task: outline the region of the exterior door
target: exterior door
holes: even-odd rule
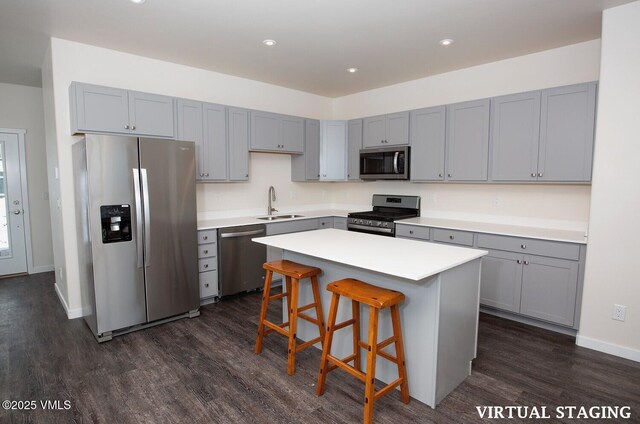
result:
[[[7,275],[27,272],[23,205],[21,179],[19,143],[18,134],[12,133],[0,133],[0,275]]]
[[[139,144],[145,236],[144,237],[144,260],[148,322],[199,309],[198,253],[196,211],[195,176],[196,169],[195,156],[195,146],[193,142],[140,138]]]

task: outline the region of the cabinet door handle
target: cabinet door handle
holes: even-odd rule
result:
[[[516,260],[517,264],[522,264],[522,260],[517,260],[517,262]]]
[[[209,287],[209,283],[205,283],[205,287],[209,288],[207,287]]]
[[[524,263],[524,265],[529,265],[529,261],[525,260]]]
[[[451,178],[452,176],[451,172],[450,174],[449,172],[448,177]]]
[[[129,129],[129,125],[125,125],[124,128],[125,129],[129,130],[127,129]]]
[[[531,173],[531,177],[534,177],[534,179],[537,175],[535,172],[533,173]]]
[[[442,175],[444,174],[440,173],[438,174],[439,178],[442,178],[444,176]]]
[[[135,130],[136,129],[135,125],[132,125],[131,128],[131,130]]]
[[[413,232],[415,231],[411,230],[410,229],[409,234],[413,235],[415,233]]]
[[[449,238],[450,240],[454,240],[454,235],[450,235]]]
[[[246,174],[245,177],[248,178],[249,176],[249,174]]]
[[[522,244],[521,247],[522,249],[526,249],[527,245],[526,247],[526,244]]]
[[[209,173],[206,173],[205,176],[208,177],[209,177]]]
[[[543,177],[543,173],[538,173],[538,177]]]

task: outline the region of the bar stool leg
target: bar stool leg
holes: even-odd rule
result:
[[[317,386],[316,393],[320,397],[324,392],[326,379],[328,366],[327,356],[330,354],[334,329],[337,313],[337,311],[340,295],[333,293],[329,311],[327,330],[324,340]]]
[[[353,347],[355,356],[354,361],[354,368],[361,372],[361,358],[360,335],[360,313],[359,302],[352,300],[352,318],[354,319],[354,323],[352,327],[353,333]]]
[[[320,336],[324,342],[325,336],[325,325],[321,303],[320,293],[317,276],[311,276],[311,282],[316,313],[316,317],[318,321],[318,327]]]
[[[295,367],[297,326],[298,304],[299,281],[293,277],[291,287],[291,293],[289,313],[289,327],[288,350],[288,375],[293,375],[295,372]]]
[[[263,345],[264,329],[264,322],[266,318],[269,301],[272,278],[273,272],[267,269],[266,273],[260,314],[259,320],[258,333],[255,348],[255,353],[260,354],[262,350]]]
[[[368,339],[367,368],[366,375],[364,411],[364,423],[368,424],[372,423],[375,392],[375,373],[376,367],[377,345],[378,319],[379,309],[375,308],[370,308]]]
[[[291,283],[291,277],[287,276],[285,278],[285,284],[286,290],[287,296],[286,294],[287,306],[287,315],[290,323],[291,302],[291,296],[292,292]]]
[[[408,385],[406,368],[402,333],[399,309],[398,305],[394,305],[390,307],[394,335],[396,339],[395,343],[396,355],[398,362],[398,373],[402,380],[400,387],[401,391],[401,398],[403,403],[408,404],[410,400]]]

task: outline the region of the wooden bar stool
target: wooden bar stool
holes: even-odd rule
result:
[[[272,332],[277,332],[288,338],[288,374],[292,376],[295,372],[295,354],[300,351],[316,343],[324,340],[325,335],[324,322],[317,276],[321,273],[321,269],[285,260],[279,260],[265,263],[263,267],[266,271],[265,281],[255,349],[255,354],[261,354],[264,336]],[[272,323],[266,319],[269,301],[280,299],[287,297],[288,316],[289,320],[280,324]],[[303,319],[317,325],[319,330],[319,337],[297,345],[296,340],[297,322],[298,318]],[[299,286],[299,281],[306,278],[310,278],[314,302],[304,306],[298,306]],[[272,279],[274,272],[284,275],[286,283],[286,291],[272,296],[270,294]],[[316,319],[302,312],[315,308],[316,314]]]
[[[382,288],[354,279],[344,279],[327,284],[327,289],[333,293],[329,312],[329,320],[322,353],[317,388],[317,396],[323,395],[327,373],[337,368],[341,368],[353,376],[365,382],[364,417],[364,424],[372,422],[374,401],[400,385],[401,399],[406,404],[410,401],[405,361],[402,334],[398,304],[404,301],[405,295],[397,291]],[[334,332],[353,324],[353,343],[354,353],[341,360],[330,354]],[[378,355],[397,364],[399,378],[378,391],[374,391],[376,360]],[[390,307],[393,329],[393,336],[377,344],[379,310]],[[352,319],[336,324],[337,311],[340,295],[352,299]],[[370,307],[368,342],[364,343],[360,339],[360,327],[359,302]],[[367,357],[366,374],[360,370],[361,360],[360,347],[367,350]],[[396,357],[386,353],[381,349],[393,343],[395,343]],[[352,360],[353,366],[349,365]]]

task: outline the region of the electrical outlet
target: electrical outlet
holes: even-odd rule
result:
[[[499,195],[498,195],[494,197],[494,206],[496,207],[500,207],[502,202],[501,196]]]
[[[626,306],[624,305],[614,304],[613,310],[612,319],[620,321],[625,321],[626,311]]]

